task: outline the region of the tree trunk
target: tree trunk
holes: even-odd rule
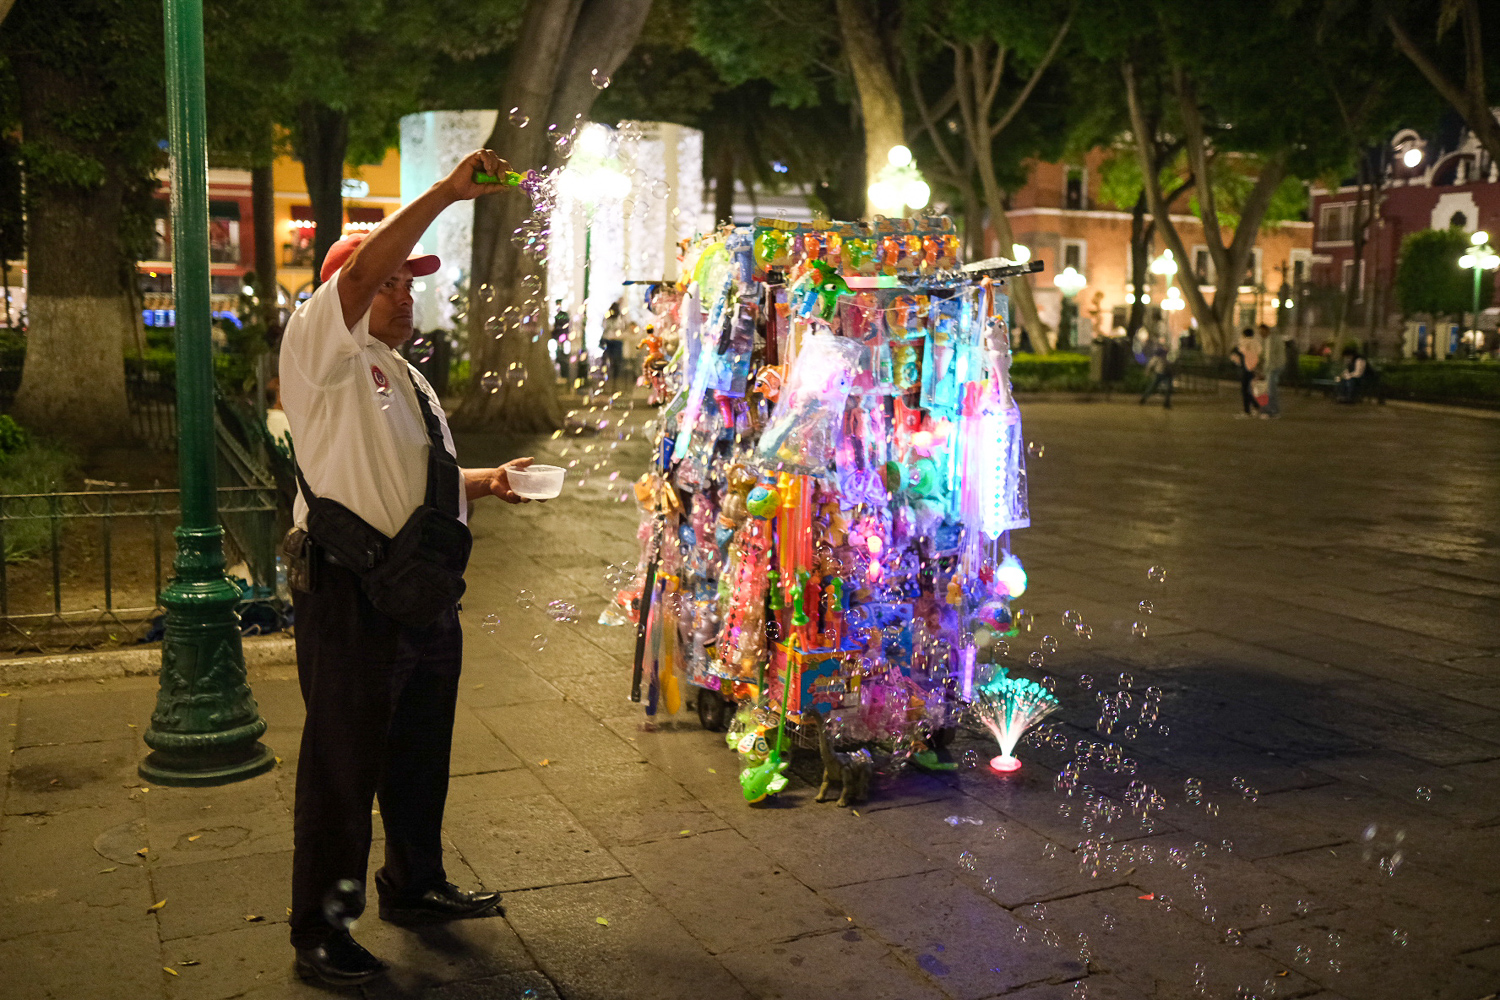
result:
[[[273,169],[270,165],[252,167],[252,219],[255,249],[254,259],[255,289],[260,305],[260,317],[266,328],[268,341],[273,340],[279,333],[279,317]]]
[[[903,114],[895,79],[888,64],[879,38],[872,23],[877,7],[859,0],[837,0],[836,7],[845,52],[850,64],[858,96],[864,132],[865,158],[865,183],[867,188],[887,164],[889,149],[906,141]],[[865,193],[865,216],[873,219],[878,209]]]
[[[1007,292],[1014,303],[1022,326],[1030,332],[1030,341],[1037,353],[1050,353],[1052,330],[1040,319],[1029,279],[1023,275],[1007,280]],[[1015,239],[1005,210],[1003,196],[999,189],[992,166],[984,156],[985,162],[981,168],[985,200],[988,210],[990,224],[994,228],[1000,248],[1000,256],[1010,257]]]
[[[63,438],[85,448],[118,443],[131,436],[125,389],[123,346],[131,328],[128,282],[133,280],[133,264],[119,237],[126,183],[116,167],[105,161],[102,181],[87,187],[49,180],[45,171],[33,171],[28,178],[28,326],[26,359],[13,413],[20,422],[39,434]],[[92,153],[56,124],[82,109],[108,99],[86,75],[68,75],[48,65],[28,65],[18,57],[15,61],[24,142],[59,156],[89,157]]]
[[[714,219],[716,225],[732,224],[735,192],[735,155],[730,145],[726,143],[721,146],[714,159],[714,180],[715,202]]]
[[[562,427],[563,417],[555,386],[555,370],[544,338],[521,329],[522,318],[530,315],[539,326],[546,324],[545,295],[523,293],[522,277],[541,272],[541,261],[524,253],[512,236],[532,214],[531,206],[519,191],[510,189],[476,199],[470,284],[469,339],[473,376],[453,422],[464,428],[497,427],[515,433],[536,433]],[[513,61],[501,92],[500,113],[487,145],[507,158],[515,170],[542,169],[555,162],[547,126],[556,124],[558,132],[567,133],[587,115],[598,92],[594,75],[612,75],[637,41],[651,0],[531,0],[527,7]],[[496,380],[516,364],[526,371],[522,387]]]
[[[1142,299],[1147,290],[1148,269],[1154,226],[1146,217],[1146,195],[1143,189],[1132,211],[1131,236],[1131,286],[1135,297],[1129,312],[1126,329],[1128,338],[1132,340],[1145,322],[1146,304]]]
[[[312,268],[314,288],[321,283],[320,271],[327,252],[341,236],[343,225],[342,182],[348,143],[348,122],[346,113],[309,101],[298,109],[295,151],[303,165],[304,177],[316,225]]]

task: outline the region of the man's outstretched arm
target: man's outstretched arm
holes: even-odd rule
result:
[[[422,235],[441,212],[456,201],[472,199],[497,190],[497,184],[476,184],[472,178],[476,170],[502,177],[509,164],[492,151],[485,149],[471,153],[446,177],[435,184],[415,200],[381,222],[360,245],[341,269],[338,287],[346,327],[352,328],[369,308],[382,284],[400,269]]]

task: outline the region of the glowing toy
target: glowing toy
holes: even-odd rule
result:
[[[991,769],[1005,774],[1018,770],[1022,765],[1012,752],[1026,730],[1059,708],[1059,703],[1044,687],[1033,681],[1009,677],[1006,668],[999,668],[991,681],[975,690],[970,712],[997,740],[1001,753],[990,761]]]

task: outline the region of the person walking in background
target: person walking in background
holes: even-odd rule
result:
[[[624,366],[623,341],[630,322],[622,313],[623,299],[619,299],[610,305],[603,323],[601,345],[607,380],[613,385],[622,375]]]
[[[1157,347],[1145,368],[1146,377],[1150,380],[1139,401],[1141,405],[1145,404],[1150,396],[1160,388],[1163,392],[1165,409],[1170,409],[1173,386],[1173,367],[1168,357],[1168,350],[1164,347]]]
[[[563,306],[563,300],[559,298],[555,301],[556,309],[552,322],[551,330],[554,350],[554,355],[560,378],[567,379],[569,335],[571,326],[571,317]]]
[[[1239,343],[1231,350],[1230,356],[1238,364],[1240,379],[1243,417],[1250,417],[1259,411],[1259,406],[1252,392],[1252,383],[1261,360],[1260,346],[1253,330],[1247,327],[1242,333]]]

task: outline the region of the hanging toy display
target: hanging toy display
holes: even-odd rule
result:
[[[693,686],[702,725],[723,730],[745,763],[741,779],[747,801],[758,802],[785,786],[789,747],[782,734],[790,721],[817,735],[829,779],[844,781],[843,805],[866,795],[871,756],[834,751],[832,733],[880,746],[924,768],[951,769],[935,736],[962,718],[978,718],[996,734],[1007,762],[1024,727],[1052,709],[1019,678],[976,683],[976,667],[998,637],[1013,633],[1010,605],[1026,588],[1026,573],[1009,548],[1009,532],[1029,525],[1021,418],[1009,384],[1009,303],[998,280],[959,270],[958,239],[949,219],[877,219],[873,224],[761,221],[683,244],[680,288],[656,295],[646,369],[659,409],[652,466],[635,488],[642,515],[634,700],[645,700],[648,716],[679,709],[683,681]]]

